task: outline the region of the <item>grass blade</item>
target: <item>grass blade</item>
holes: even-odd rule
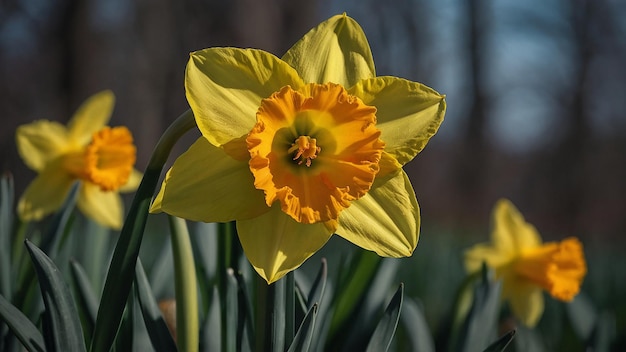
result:
[[[145,324],[153,347],[157,352],[176,351],[176,344],[173,339],[159,308],[157,302],[152,293],[150,285],[140,260],[138,260],[136,266],[135,291],[137,295],[143,318]]]
[[[98,300],[92,289],[92,285],[83,267],[77,261],[73,260],[71,262],[71,274],[76,287],[79,312],[82,312],[84,333],[90,338],[95,322],[98,305]]]
[[[5,322],[13,333],[20,341],[25,348],[29,351],[45,351],[45,342],[42,335],[32,322],[28,318],[1,295],[0,296],[0,317]]]
[[[46,309],[44,316],[47,325],[51,330],[54,341],[46,341],[46,345],[49,350],[56,351],[85,351],[85,344],[81,325],[76,307],[68,286],[64,281],[62,275],[56,266],[46,254],[29,241],[25,242],[34,265],[39,281],[41,291]]]
[[[404,285],[402,283],[392,298],[376,328],[371,338],[367,347],[367,352],[372,352],[387,351],[389,348],[396,331],[400,315],[401,305],[402,307]]]
[[[500,352],[504,351],[509,344],[513,339],[515,336],[516,332],[515,330],[511,330],[496,341],[484,350],[484,352]]]
[[[312,339],[314,335],[316,318],[318,309],[318,304],[313,304],[305,316],[287,352],[304,352],[308,351],[311,344]]]

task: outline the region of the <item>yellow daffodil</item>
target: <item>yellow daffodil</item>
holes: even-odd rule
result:
[[[571,237],[559,242],[542,243],[541,238],[534,226],[526,222],[521,214],[510,201],[502,199],[497,202],[493,211],[493,228],[491,234],[491,243],[477,245],[465,252],[465,263],[468,271],[473,272],[479,270],[483,262],[495,269],[496,278],[502,280],[502,298],[509,301],[512,312],[524,325],[534,327],[543,313],[544,305],[542,289],[546,291],[553,297],[562,301],[571,301],[578,293],[586,272],[586,265],[582,245],[578,239]]]
[[[186,95],[202,135],[173,165],[152,205],[151,212],[163,212],[195,221],[222,222],[237,220],[237,230],[244,252],[258,273],[270,283],[296,268],[325,244],[333,232],[359,246],[383,256],[399,257],[412,255],[417,243],[420,223],[419,208],[409,179],[401,167],[416,156],[436,132],[443,119],[445,108],[444,97],[424,85],[395,77],[376,77],[370,48],[362,29],[354,20],[344,15],[337,15],[318,25],[297,42],[281,59],[262,50],[229,48],[211,48],[192,53],[186,71]]]
[[[136,151],[130,131],[125,127],[107,127],[114,104],[114,94],[109,91],[103,91],[91,97],[82,104],[69,122],[67,127],[55,121],[40,120],[18,127],[16,134],[16,140],[19,153],[26,165],[39,174],[27,188],[18,203],[18,212],[21,220],[38,220],[60,208],[69,193],[74,182],[81,181],[77,199],[77,207],[87,216],[104,226],[116,229],[121,228],[123,220],[123,204],[119,192],[136,190],[142,175],[134,169]]]

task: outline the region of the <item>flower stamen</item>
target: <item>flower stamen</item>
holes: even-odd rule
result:
[[[299,158],[303,158],[297,162],[299,166],[306,160],[306,166],[310,167],[313,159],[317,158],[317,155],[321,152],[321,147],[317,146],[317,140],[308,136],[299,136],[288,150],[289,154],[296,152],[296,153],[292,160],[298,160]]]

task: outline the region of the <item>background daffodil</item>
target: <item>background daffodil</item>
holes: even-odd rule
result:
[[[27,188],[18,203],[18,213],[22,220],[38,220],[58,209],[68,195],[74,182],[80,181],[77,203],[78,208],[87,216],[104,226],[115,229],[121,228],[123,219],[123,204],[119,193],[136,190],[142,175],[134,169],[136,151],[130,131],[125,127],[107,127],[114,105],[114,94],[110,91],[103,91],[87,99],[79,108],[66,126],[54,121],[41,120],[17,127],[16,136],[17,148],[26,165],[39,174]]]
[[[493,228],[491,234],[491,243],[475,245],[465,253],[465,263],[468,271],[473,272],[479,270],[483,262],[495,269],[497,279],[501,279],[503,283],[502,298],[509,301],[513,314],[525,325],[531,327],[535,326],[544,312],[543,289],[555,298],[564,301],[571,301],[578,293],[586,272],[586,265],[582,245],[577,238],[568,238],[560,242],[551,242],[543,243],[535,227],[525,221],[520,213],[510,201],[501,198],[496,204],[493,211]]]
[[[418,204],[408,177],[401,167],[416,156],[436,132],[443,119],[446,104],[444,97],[424,85],[395,77],[376,77],[372,55],[366,38],[358,23],[345,15],[338,15],[329,19],[310,31],[280,58],[261,50],[230,48],[211,48],[191,53],[185,79],[186,94],[202,136],[174,163],[152,205],[151,212],[161,211],[190,220],[210,222],[237,221],[237,230],[244,251],[257,272],[270,283],[296,268],[325,244],[332,234],[336,233],[354,244],[383,256],[399,257],[411,255],[417,244],[420,221]]]

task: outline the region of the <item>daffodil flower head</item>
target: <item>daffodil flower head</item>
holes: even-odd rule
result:
[[[191,53],[185,76],[186,96],[202,135],[172,166],[151,206],[151,212],[164,212],[194,221],[217,222],[237,221],[237,232],[245,253],[257,272],[270,283],[296,268],[323,246],[334,232],[358,246],[384,256],[399,257],[412,255],[417,243],[420,223],[419,208],[412,187],[402,166],[417,155],[439,128],[445,112],[445,98],[424,85],[395,77],[376,77],[372,55],[363,31],[355,21],[344,14],[332,17],[311,30],[280,58],[261,50],[230,48],[211,48]]]
[[[491,243],[478,244],[465,252],[465,265],[469,272],[478,271],[483,262],[495,269],[497,279],[503,280],[502,299],[509,301],[512,312],[524,325],[531,327],[536,325],[544,311],[543,291],[548,292],[552,297],[562,301],[571,301],[578,293],[586,272],[586,263],[581,242],[577,238],[569,237],[560,242],[551,242],[543,243],[535,227],[529,224],[510,201],[501,198],[496,204],[493,211],[493,226],[491,234]]]
[[[38,220],[58,209],[68,195],[74,182],[80,182],[77,203],[78,208],[87,216],[104,226],[114,229],[121,229],[123,218],[123,205],[119,193],[136,190],[142,175],[134,169],[136,158],[136,151],[130,131],[125,127],[107,127],[114,104],[114,94],[109,91],[104,91],[92,96],[83,103],[66,126],[54,121],[42,120],[17,127],[16,140],[19,153],[26,164],[39,174],[27,188],[18,203],[18,213],[21,219],[27,221]]]

